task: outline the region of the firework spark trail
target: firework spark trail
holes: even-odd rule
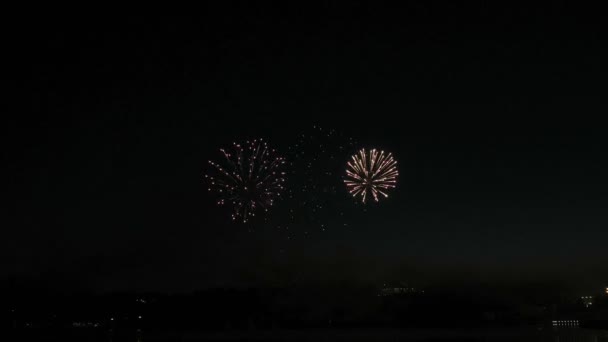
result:
[[[350,217],[344,214],[344,210],[350,208],[348,202],[337,200],[343,178],[341,175],[343,171],[342,156],[349,151],[356,151],[356,141],[342,132],[331,128],[316,126],[303,127],[301,132],[293,137],[286,149],[286,156],[289,178],[289,186],[285,191],[280,204],[276,209],[276,215],[272,215],[267,222],[272,226],[289,241],[311,238],[317,234],[323,234],[327,231],[349,226]]]
[[[204,175],[209,185],[208,190],[216,192],[219,196],[218,205],[232,204],[233,208],[232,219],[241,221],[245,223],[255,215],[256,209],[260,207],[267,211],[274,203],[275,199],[279,197],[284,187],[285,173],[280,170],[285,163],[284,159],[276,154],[276,150],[270,149],[265,141],[258,139],[241,144],[233,143],[234,154],[220,148],[225,160],[225,167],[212,161],[208,161],[212,168],[212,174]]]
[[[344,181],[350,194],[354,197],[360,196],[363,203],[367,203],[368,193],[372,196],[377,203],[379,200],[378,194],[388,198],[388,190],[395,188],[398,171],[396,166],[397,162],[393,158],[391,153],[385,154],[385,152],[374,149],[369,150],[361,149],[358,154],[352,155],[351,160],[347,162],[346,177]]]

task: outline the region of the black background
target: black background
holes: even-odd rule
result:
[[[208,287],[288,284],[292,282],[368,282],[405,281],[426,286],[485,284],[585,290],[602,288],[608,280],[606,244],[608,237],[608,194],[605,125],[600,119],[605,112],[606,47],[600,29],[602,21],[592,10],[559,6],[514,8],[473,4],[421,3],[392,8],[368,4],[327,2],[316,6],[223,3],[204,7],[189,17],[117,16],[86,12],[76,14],[24,16],[14,31],[11,52],[20,62],[18,88],[24,96],[23,113],[8,114],[4,148],[8,200],[0,278],[63,291],[92,290],[186,291]],[[234,141],[263,137],[281,152],[293,145],[294,137],[316,125],[353,137],[364,147],[379,147],[393,152],[401,167],[398,186],[387,201],[364,208],[347,195],[338,176],[333,200],[344,213],[325,213],[326,229],[295,224],[291,235],[259,220],[248,226],[231,223],[226,209],[218,209],[202,181],[208,159],[218,158],[217,149]],[[278,206],[267,215],[280,224],[289,208]],[[345,163],[349,153],[338,158]]]

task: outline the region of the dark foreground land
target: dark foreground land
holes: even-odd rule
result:
[[[392,288],[363,292],[358,295],[344,296],[344,302],[337,296],[310,294],[311,289],[299,291],[246,289],[242,290],[217,289],[188,294],[173,295],[128,293],[96,295],[45,296],[34,292],[27,296],[13,297],[10,307],[1,318],[0,341],[102,341],[106,342],[129,341],[135,342],[152,341],[430,341],[495,341],[608,342],[608,296],[601,294],[583,297],[587,302],[574,296],[540,302],[501,296],[494,297],[430,291],[416,291],[406,288]]]

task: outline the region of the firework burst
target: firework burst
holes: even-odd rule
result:
[[[395,188],[398,171],[396,166],[397,162],[393,158],[391,153],[387,153],[373,149],[369,150],[361,149],[357,154],[353,155],[347,164],[345,184],[350,194],[355,198],[360,197],[365,204],[370,194],[377,203],[379,200],[379,194],[388,198],[388,190]]]
[[[260,209],[266,211],[272,206],[284,188],[285,172],[281,171],[285,163],[285,159],[277,155],[276,150],[272,149],[262,139],[258,139],[240,144],[234,142],[231,150],[219,149],[224,158],[220,164],[209,160],[212,172],[204,176],[209,186],[208,190],[216,193],[220,196],[216,204],[233,206],[232,219],[241,221],[245,224]]]

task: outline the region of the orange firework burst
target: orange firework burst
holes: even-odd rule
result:
[[[362,149],[350,158],[353,159],[347,163],[346,178],[344,181],[350,194],[354,197],[361,197],[362,202],[366,203],[369,193],[377,203],[379,199],[378,194],[388,197],[388,190],[396,187],[396,177],[398,176],[397,163],[393,158],[391,153],[387,153],[374,149],[368,150]]]

